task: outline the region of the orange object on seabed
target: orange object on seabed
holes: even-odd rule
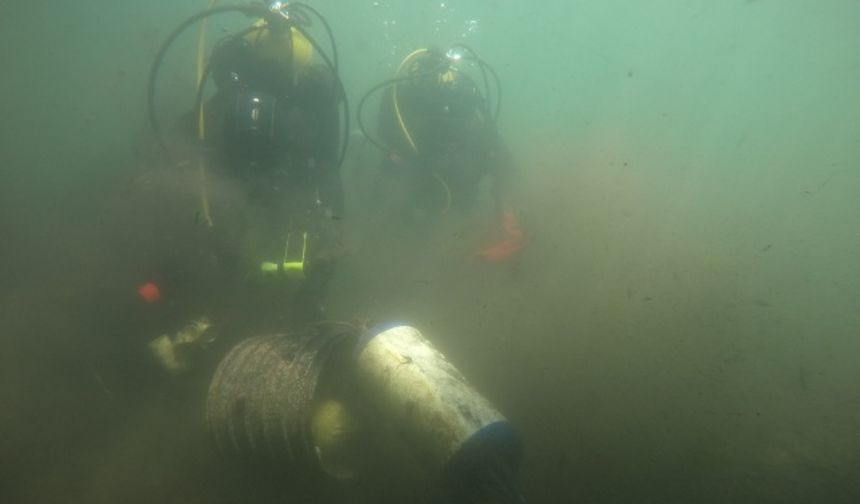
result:
[[[503,214],[503,226],[506,233],[507,237],[483,249],[475,255],[489,262],[501,262],[506,260],[513,256],[521,249],[525,246],[528,240],[523,229],[515,215],[512,211],[506,210]]]
[[[148,303],[152,303],[160,300],[161,295],[159,287],[155,283],[151,282],[146,282],[139,287],[137,291],[143,300]]]

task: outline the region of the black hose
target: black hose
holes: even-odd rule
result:
[[[313,13],[322,24],[328,36],[332,50],[332,56],[333,64],[336,74],[339,70],[339,60],[337,46],[331,29],[325,18],[314,8],[304,3],[297,2],[295,3],[291,3],[287,6],[294,9],[298,8],[298,12],[304,9]]]
[[[159,70],[162,64],[165,54],[177,37],[193,24],[214,15],[224,13],[239,13],[251,17],[264,17],[268,11],[265,7],[256,5],[248,6],[223,6],[205,10],[193,15],[185,20],[172,32],[161,46],[151,67],[147,90],[148,99],[149,119],[154,136],[168,159],[172,161],[170,154],[165,142],[157,116],[155,104],[155,86]]]
[[[389,148],[369,134],[364,124],[362,112],[367,99],[376,92],[388,86],[400,81],[408,79],[409,78],[395,78],[393,79],[389,79],[378,84],[366,92],[358,104],[356,116],[359,127],[362,133],[369,142],[384,152],[390,152]]]
[[[339,74],[339,66],[337,46],[331,29],[325,18],[315,8],[303,3],[291,3],[286,7],[296,9],[296,12],[300,12],[304,9],[313,13],[322,24],[328,36],[332,51],[331,59],[323,50],[317,41],[303,28],[299,25],[294,25],[297,31],[308,40],[311,45],[320,55],[326,65],[334,76],[336,87],[335,92],[342,101],[344,122],[341,141],[341,147],[336,164],[339,170],[345,159],[348,145],[350,126],[350,116],[348,100],[344,86]]]
[[[497,121],[500,114],[502,103],[502,88],[500,79],[497,73],[494,68],[482,60],[479,60],[479,64],[486,68],[495,81],[496,87],[496,104],[495,109],[492,115],[493,121]]]
[[[303,26],[310,27],[312,26],[312,20],[308,13],[299,10],[295,10],[290,13],[289,18],[292,21]],[[288,5],[283,5],[283,7],[290,7],[292,4]]]
[[[481,65],[481,59],[471,47],[461,43],[459,43],[452,46],[452,48],[460,48],[466,50],[471,56],[464,59],[475,64],[480,71],[484,88],[484,98],[486,102],[485,110],[489,117],[494,121],[491,108],[491,91],[487,75],[487,71],[485,67]]]
[[[350,117],[348,100],[342,83],[338,76],[338,82],[340,86],[344,105],[344,123],[342,144],[339,158],[337,162],[337,168],[340,169],[345,159],[348,146],[350,127]]]
[[[340,169],[345,159],[348,146],[350,127],[350,116],[348,100],[342,81],[340,79],[339,75],[335,74],[336,82],[339,89],[343,104],[344,124],[342,135],[343,135],[341,142],[341,150],[337,162],[337,168]]]
[[[458,43],[451,47],[458,47],[463,49],[471,54],[470,60],[475,62],[479,67],[484,82],[486,98],[488,102],[488,107],[492,107],[489,103],[491,95],[489,83],[487,77],[487,71],[493,77],[496,90],[496,105],[494,109],[490,108],[490,116],[493,122],[497,121],[500,114],[502,99],[502,90],[500,78],[492,66],[488,64],[485,60],[478,55],[476,51],[469,46],[463,43]]]
[[[336,97],[341,99],[343,104],[344,124],[344,128],[342,133],[343,137],[341,141],[341,150],[338,157],[337,166],[339,169],[345,159],[348,143],[350,123],[348,100],[345,89],[335,66],[333,62],[316,41],[305,29],[295,24],[296,30],[309,41],[314,49],[319,53],[325,64],[333,75],[335,79],[336,90],[334,90]]]
[[[491,99],[492,95],[491,90],[489,84],[489,80],[487,76],[487,71],[485,67],[481,65],[479,60],[474,60],[480,70],[482,79],[484,85],[486,105],[486,110],[489,115],[494,122],[496,120],[493,116],[491,106]]]

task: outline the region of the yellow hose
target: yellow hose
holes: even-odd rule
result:
[[[204,219],[207,227],[213,227],[213,224],[206,186],[206,174],[207,176],[206,163],[201,155],[198,159],[199,174],[201,191],[201,206]]]
[[[415,153],[417,153],[418,149],[402,116],[399,106],[398,89],[399,82],[395,82],[393,89],[393,103],[396,117],[400,127],[406,139]],[[451,208],[452,202],[452,196],[450,188],[443,178],[437,173],[433,173],[434,179],[439,183],[443,190],[445,195],[445,205],[441,212],[444,214]],[[429,52],[427,48],[421,48],[413,51],[402,60],[395,74],[395,78],[399,78],[406,66],[419,56]]]
[[[419,152],[400,112],[398,93],[399,82],[394,84],[393,91],[393,103],[396,117],[400,127],[406,139],[415,153]],[[395,74],[395,78],[399,78],[402,71],[409,63],[418,56],[430,51],[425,48],[415,50],[405,57],[400,64]]]
[[[197,60],[196,58],[197,66],[197,83],[199,86],[201,79],[202,81],[204,66],[204,57],[207,27],[209,18],[207,17],[202,20],[198,39]],[[207,10],[210,10],[215,7],[217,0],[210,0]]]
[[[196,89],[199,89],[203,79],[204,67],[204,56],[206,45],[206,34],[208,22],[208,17],[203,19],[199,33],[198,42],[196,64]],[[201,205],[205,222],[208,227],[213,227],[213,222],[211,214],[206,185],[206,163],[201,155],[198,159],[201,193]],[[198,138],[202,143],[205,139],[205,106],[201,105],[199,110],[198,121]],[[218,0],[210,0],[208,9],[212,9]]]

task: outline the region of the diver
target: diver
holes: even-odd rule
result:
[[[361,100],[358,111],[359,124],[365,137],[384,152],[374,189],[374,199],[386,201],[409,222],[429,220],[452,209],[465,213],[473,210],[479,197],[481,184],[485,177],[493,177],[492,192],[494,210],[501,223],[506,237],[478,254],[490,260],[508,257],[522,247],[527,239],[512,206],[512,182],[515,172],[512,156],[496,128],[501,104],[501,86],[497,73],[468,46],[457,44],[446,52],[430,48],[417,49],[403,59],[393,77],[373,87]],[[380,91],[384,91],[378,114],[378,138],[370,135],[362,120],[363,109],[369,97]],[[481,87],[473,77],[476,73],[480,75]]]
[[[195,353],[219,336],[228,335],[222,345],[241,335],[291,329],[324,318],[322,298],[333,270],[341,233],[343,202],[340,167],[345,149],[348,114],[344,90],[338,75],[337,51],[327,22],[316,10],[303,3],[212,7],[187,19],[168,37],[158,54],[150,75],[149,110],[153,133],[175,171],[167,175],[169,188],[184,187],[182,195],[193,202],[193,230],[181,234],[182,245],[173,244],[162,255],[179,256],[179,248],[188,248],[191,253],[164,261],[153,269],[139,291],[142,300],[154,306],[170,304],[170,310],[149,310],[158,313],[171,312],[166,330],[150,342],[150,349],[168,370],[179,373],[191,365]],[[181,33],[198,23],[204,26],[199,33],[196,103],[165,133],[156,115],[155,94],[158,73],[168,48]],[[246,28],[217,41],[208,57],[204,57],[206,19],[223,13],[238,13],[255,20]],[[331,57],[308,31],[313,21],[321,22],[330,40]]]
[[[345,94],[338,76],[336,52],[330,58],[306,30],[312,17],[328,26],[311,7],[298,3],[214,8],[190,17],[173,32],[157,56],[150,79],[149,104],[154,133],[169,162],[143,173],[132,190],[115,192],[118,208],[130,213],[112,216],[125,233],[113,239],[111,252],[99,266],[99,280],[110,286],[112,299],[92,303],[100,312],[97,323],[107,345],[99,345],[99,369],[110,377],[111,395],[132,411],[155,405],[157,450],[193,451],[188,472],[174,470],[163,486],[173,497],[148,500],[187,500],[182,491],[193,486],[195,502],[273,502],[298,500],[284,496],[322,493],[337,500],[298,498],[303,502],[380,502],[376,493],[395,496],[388,502],[417,502],[396,496],[428,493],[422,484],[409,488],[426,473],[465,497],[457,502],[476,502],[473,481],[511,492],[517,490],[496,480],[513,480],[520,456],[519,437],[479,394],[443,373],[425,373],[413,365],[419,376],[443,376],[445,386],[471,401],[452,411],[443,400],[428,409],[428,417],[438,418],[439,410],[451,411],[461,438],[452,444],[449,435],[438,440],[417,415],[405,420],[364,402],[394,380],[363,390],[359,385],[413,362],[413,353],[401,355],[391,348],[438,357],[428,369],[454,369],[415,331],[406,328],[383,337],[350,323],[327,320],[320,306],[337,254],[343,204],[339,167],[344,155],[348,122]],[[254,18],[252,25],[217,42],[208,58],[200,54],[195,105],[164,133],[155,114],[155,82],[165,51],[183,30],[213,15],[233,12]],[[400,439],[379,442],[402,428],[390,429],[388,421],[411,425],[433,441],[428,453],[440,463],[413,472],[409,463],[400,489],[389,480],[404,452]],[[233,467],[210,455],[213,449],[238,463]],[[115,306],[133,296],[132,314]],[[492,467],[484,460],[510,462]],[[392,396],[397,398],[402,385],[396,383]],[[201,29],[199,47],[206,47]],[[216,85],[207,93],[210,78]]]

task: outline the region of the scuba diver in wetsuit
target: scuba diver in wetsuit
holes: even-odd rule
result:
[[[176,170],[167,176],[168,191],[177,186],[188,187],[180,198],[193,207],[193,230],[174,232],[178,236],[170,243],[171,224],[161,229],[158,238],[170,259],[151,267],[139,292],[143,300],[153,306],[148,310],[162,322],[149,346],[155,355],[171,372],[187,368],[199,347],[217,335],[231,335],[225,339],[261,332],[291,330],[322,318],[322,295],[332,273],[340,235],[343,195],[339,170],[345,148],[348,113],[337,69],[337,53],[326,21],[312,8],[303,3],[215,7],[189,18],[168,38],[158,55],[151,74],[149,93],[150,116],[156,137]],[[217,41],[204,67],[202,54],[198,54],[198,86],[195,106],[180,119],[168,135],[163,134],[154,108],[157,74],[166,51],[177,36],[194,23],[222,13],[239,13],[256,20],[247,28]],[[322,22],[331,41],[332,57],[328,56],[308,31],[312,19]],[[207,95],[207,82],[214,81],[214,93]],[[184,222],[183,214],[173,218]]]
[[[417,49],[402,60],[394,77],[379,84],[366,93],[359,105],[358,118],[365,137],[385,153],[381,163],[375,189],[376,199],[386,199],[410,221],[429,220],[452,209],[468,212],[474,209],[482,180],[488,176],[493,178],[492,194],[495,210],[507,235],[505,239],[478,253],[490,259],[510,256],[525,243],[525,235],[511,206],[511,181],[514,175],[512,156],[497,131],[496,123],[499,114],[501,90],[498,77],[494,70],[469,47],[461,44],[453,46],[447,53],[434,49]],[[362,112],[367,99],[379,91],[383,91],[378,118],[379,140],[369,134],[362,121]],[[480,73],[482,86],[469,74]]]

